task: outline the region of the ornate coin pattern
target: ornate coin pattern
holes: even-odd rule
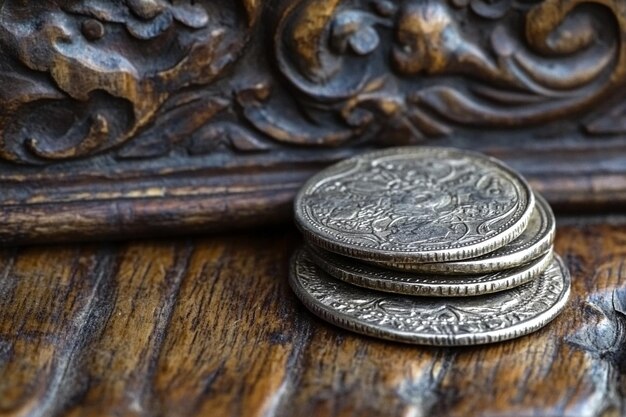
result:
[[[570,275],[559,256],[555,256],[550,265],[540,277],[528,283],[506,291],[475,297],[448,298],[412,297],[374,291],[360,288],[330,277],[312,261],[307,251],[298,250],[291,261],[290,283],[297,296],[313,313],[338,326],[360,333],[380,338],[409,343],[440,346],[473,345],[501,341],[525,335],[542,327],[552,320],[564,307],[569,295],[571,283]]]
[[[431,263],[413,263],[409,264],[391,263],[375,263],[383,267],[403,271],[407,271],[434,274],[466,274],[489,273],[500,271],[518,266],[531,261],[543,255],[551,249],[555,233],[555,217],[547,201],[540,195],[535,192],[536,204],[527,227],[519,237],[491,253],[472,259],[451,262]]]
[[[476,257],[490,252],[517,238],[526,227],[534,207],[534,196],[528,184],[516,173],[496,160],[473,152],[447,148],[425,147],[402,147],[373,152],[341,162],[319,173],[307,182],[296,198],[295,207],[296,222],[308,240],[325,249],[364,260],[406,263],[451,261]]]
[[[552,262],[553,254],[552,250],[527,264],[513,268],[492,273],[461,277],[440,275],[427,275],[408,272],[401,272],[389,270],[359,262],[349,258],[327,252],[317,248],[309,247],[309,258],[325,272],[333,277],[358,286],[375,290],[408,295],[440,297],[457,297],[481,295],[506,290],[526,283],[538,277],[548,266]]]

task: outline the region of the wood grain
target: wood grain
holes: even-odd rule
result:
[[[440,349],[401,345],[352,334],[320,321],[302,307],[289,290],[286,277],[289,256],[301,239],[292,229],[202,238],[105,244],[28,247],[0,251],[0,416],[277,416],[471,416],[626,416],[626,225],[573,220],[558,228],[556,245],[573,273],[573,295],[564,313],[543,330],[518,340],[481,347]]]

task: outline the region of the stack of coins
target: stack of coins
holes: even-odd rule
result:
[[[496,159],[473,152],[449,148],[425,147],[403,147],[368,153],[341,162],[317,174],[305,184],[295,200],[295,219],[308,244],[294,253],[291,263],[290,283],[297,296],[313,313],[338,326],[375,337],[411,343],[442,346],[484,344],[521,336],[541,328],[559,314],[567,300],[570,288],[570,273],[552,247],[555,231],[555,219],[549,204],[535,192],[520,175]]]

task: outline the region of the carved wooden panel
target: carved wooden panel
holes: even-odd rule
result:
[[[620,209],[626,202],[626,2],[615,0],[201,0],[52,0],[46,1],[0,0],[0,239],[5,241],[92,238],[244,226],[253,223],[286,219],[293,193],[307,176],[328,163],[371,147],[421,143],[479,149],[500,157],[522,171],[560,209],[577,210]]]

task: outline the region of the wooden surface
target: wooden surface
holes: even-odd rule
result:
[[[280,221],[287,224],[291,199],[304,180],[324,166],[350,155],[379,147],[413,144],[463,147],[498,156],[522,171],[556,208],[573,212],[624,211],[626,197],[626,9],[624,0],[48,0],[0,0],[0,243],[73,241],[223,229]]]
[[[626,416],[626,226],[599,221],[587,224],[574,220],[558,228],[556,246],[573,272],[573,294],[566,311],[545,329],[517,340],[483,347],[452,349],[435,349],[384,342],[344,332],[313,317],[295,299],[286,283],[288,257],[299,242],[299,235],[291,229],[189,239],[110,244],[75,245],[5,249],[0,252],[0,416],[261,416],[460,416]]]

